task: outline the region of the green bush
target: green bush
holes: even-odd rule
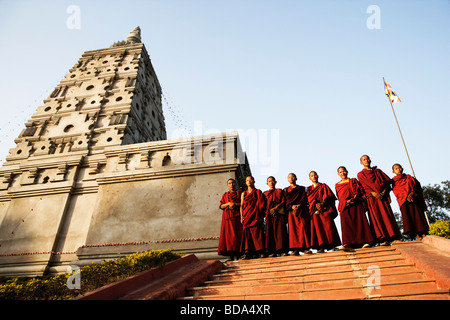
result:
[[[23,279],[15,278],[5,280],[0,283],[0,300],[54,300],[71,299],[77,296],[94,290],[103,286],[157,266],[162,266],[167,262],[180,258],[182,254],[173,252],[173,248],[168,250],[156,250],[140,252],[125,256],[116,260],[112,260],[101,263],[93,264],[81,267],[79,271],[81,278],[81,289],[77,290],[70,290],[67,286],[67,281],[72,274],[63,274],[51,277],[21,278]]]
[[[443,220],[439,220],[430,225],[429,233],[430,235],[434,235],[450,239],[450,221]]]

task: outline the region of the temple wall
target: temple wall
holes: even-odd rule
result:
[[[224,134],[183,139],[159,141],[106,148],[103,153],[90,155],[81,153],[24,160],[0,168],[0,181],[4,181],[0,190],[0,275],[40,275],[46,272],[63,272],[67,266],[87,258],[79,256],[81,251],[91,260],[101,259],[104,255],[103,247],[108,246],[112,257],[124,249],[119,246],[146,243],[146,249],[161,248],[161,243],[181,240],[180,244],[187,239],[209,239],[205,242],[197,241],[189,244],[189,252],[204,251],[216,253],[222,212],[218,207],[223,192],[227,191],[226,182],[228,178],[235,178],[240,183],[250,171],[245,155],[240,149],[238,134]],[[132,251],[142,247],[127,247]],[[177,247],[176,243],[166,247]],[[111,251],[111,246],[117,248]]]
[[[67,203],[69,192],[64,194],[57,194],[38,196],[16,198],[11,200],[3,217],[0,232],[1,246],[0,253],[13,252],[23,252],[52,251],[59,225]]]
[[[235,172],[213,172],[208,174],[172,177],[139,181],[126,181],[119,183],[100,185],[98,194],[95,212],[89,230],[86,243],[90,244],[113,243],[117,242],[121,243],[152,240],[160,240],[218,236],[219,232],[222,212],[217,206],[224,191],[225,183]]]

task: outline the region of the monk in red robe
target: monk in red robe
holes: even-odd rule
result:
[[[264,222],[266,200],[263,193],[258,189],[255,188],[254,184],[255,182],[253,177],[249,176],[246,179],[247,190],[243,192],[241,196],[241,222],[243,225],[243,229],[241,245],[241,253],[245,254],[243,259],[248,259],[255,256],[264,257],[265,255]]]
[[[286,255],[289,249],[289,241],[287,232],[285,216],[286,216],[285,206],[286,200],[282,189],[278,189],[275,187],[277,182],[273,175],[267,178],[267,185],[269,186],[269,190],[265,191],[264,195],[267,201],[265,213],[265,246],[268,254],[274,257],[279,254]]]
[[[371,168],[371,161],[368,155],[363,155],[359,160],[364,167],[362,171],[358,173],[357,177],[364,189],[366,194],[369,213],[369,218],[377,241],[383,243],[380,245],[390,245],[390,242],[397,239],[400,239],[401,235],[390,204],[391,201],[389,196],[390,188],[390,178],[381,170],[375,166]]]
[[[366,216],[364,189],[357,179],[353,178],[348,178],[348,172],[346,168],[342,166],[338,168],[338,174],[342,180],[335,185],[336,190],[336,194],[339,200],[338,209],[340,213],[342,237],[342,242],[345,251],[349,248],[370,247],[374,242],[374,237]]]
[[[311,249],[310,236],[310,218],[307,205],[306,188],[296,184],[297,178],[294,173],[290,173],[288,176],[289,187],[284,188],[283,192],[286,199],[286,207],[288,222],[288,228],[289,248],[292,252],[292,255],[299,255],[299,251],[302,251],[307,254],[311,254],[310,247]]]
[[[218,255],[230,256],[230,260],[237,260],[240,254],[240,247],[242,235],[242,224],[240,220],[240,202],[241,192],[236,189],[236,181],[230,178],[227,182],[227,186],[229,191],[224,193],[220,201],[220,209],[223,210],[221,227],[218,250]]]
[[[311,242],[312,248],[317,249],[319,254],[327,250],[334,249],[339,250],[335,247],[341,246],[341,241],[334,220],[338,214],[335,205],[336,197],[330,188],[325,184],[319,182],[317,173],[315,171],[311,171],[309,175],[312,185],[307,188],[307,194],[309,207],[309,211],[311,218]]]
[[[409,235],[413,240],[416,236],[418,241],[428,234],[429,227],[425,213],[427,207],[423,195],[422,189],[419,181],[410,175],[403,173],[403,167],[399,164],[394,164],[392,168],[395,175],[393,178],[393,192],[397,199],[402,216],[403,224],[403,234]]]

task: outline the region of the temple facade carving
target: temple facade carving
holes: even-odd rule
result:
[[[221,216],[218,206],[221,195],[226,189],[226,180],[231,177],[242,183],[246,175],[251,173],[245,153],[241,149],[238,133],[230,132],[216,135],[167,140],[161,95],[161,87],[137,26],[124,41],[117,42],[108,48],[86,51],[26,123],[0,170],[0,276],[31,276],[66,272],[68,264],[82,264],[140,250],[172,247],[210,257],[216,255]]]

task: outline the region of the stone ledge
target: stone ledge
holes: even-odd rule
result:
[[[27,277],[42,276],[45,272],[49,261],[51,257],[51,253],[33,253],[31,254],[26,254],[8,255],[0,256],[0,277],[10,278],[11,277]]]
[[[176,252],[182,252],[185,254],[194,254],[199,258],[202,260],[207,259],[220,259],[220,256],[217,255],[218,237],[205,237],[197,240],[187,241],[168,240],[162,241],[150,241],[147,243],[142,243],[139,241],[134,244],[130,243],[123,244],[99,245],[89,245],[78,248],[77,253],[79,261],[86,261],[90,264],[92,260],[98,261],[99,260],[114,259],[119,258],[124,255],[131,254],[139,251],[158,250],[163,250],[172,249]],[[209,255],[204,258],[200,258],[199,255],[203,255],[205,254]]]
[[[393,244],[394,247],[405,257],[407,261],[412,263],[428,277],[435,280],[439,288],[450,290],[450,254],[447,253],[449,240],[434,236],[427,236],[421,241],[412,241],[409,243],[405,242],[400,245]]]
[[[442,237],[430,235],[428,235],[421,241],[426,244],[432,246],[437,249],[447,254],[450,254],[450,240]]]

